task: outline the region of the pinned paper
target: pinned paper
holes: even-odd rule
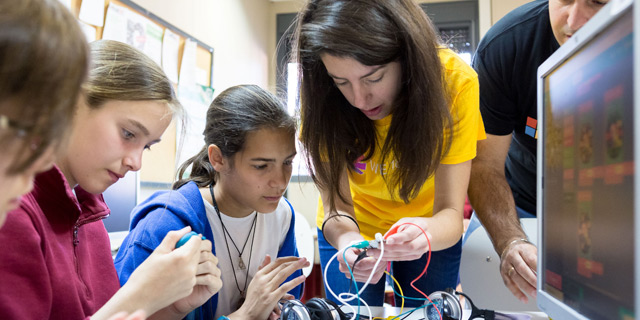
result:
[[[83,0],[80,9],[79,15],[79,19],[84,22],[92,25],[100,27],[104,26],[104,17],[105,13],[104,0]]]
[[[190,87],[195,85],[197,81],[196,80],[197,75],[196,64],[196,53],[197,43],[193,40],[187,39],[185,43],[180,70],[179,86],[185,86]]]
[[[180,37],[168,29],[165,29],[162,45],[162,67],[170,81],[177,84],[178,82],[178,63],[179,49]]]
[[[159,65],[161,65],[162,55],[162,41],[163,29],[154,23],[149,19],[133,11],[121,6],[111,3],[107,10],[105,26],[102,39],[114,40],[126,43],[138,49],[146,54],[151,58]]]

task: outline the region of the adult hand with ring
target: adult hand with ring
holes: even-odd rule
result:
[[[514,296],[524,303],[528,302],[528,296],[536,297],[536,288],[537,276],[536,272],[537,256],[537,248],[527,240],[522,238],[517,238],[509,242],[502,250],[500,257],[500,270],[501,276],[505,285],[511,292]]]

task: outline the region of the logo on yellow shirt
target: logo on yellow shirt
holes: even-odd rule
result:
[[[361,156],[354,162],[354,166],[355,170],[358,174],[364,174],[364,170],[366,170],[366,163],[360,161],[362,161],[364,157],[365,156]]]

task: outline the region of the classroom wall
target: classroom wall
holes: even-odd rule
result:
[[[227,88],[234,85],[252,83],[268,88],[269,80],[269,69],[271,56],[269,52],[269,26],[270,16],[268,12],[271,3],[267,0],[221,0],[217,1],[205,0],[135,0],[136,3],[214,48],[213,87],[216,91],[214,95]]]

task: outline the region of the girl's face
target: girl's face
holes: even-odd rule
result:
[[[276,208],[288,185],[292,172],[292,161],[296,154],[295,143],[295,134],[287,130],[266,128],[247,133],[243,149],[234,155],[232,163],[228,160],[224,161],[221,167],[216,168],[219,173],[219,180],[216,186],[223,197],[225,213],[242,216],[249,214],[254,211],[265,213],[273,212]]]
[[[81,103],[75,116],[68,149],[57,163],[64,174],[69,184],[72,188],[77,184],[90,193],[97,194],[101,193],[125,175],[129,171],[136,171],[140,169],[142,152],[159,141],[162,134],[171,122],[170,110],[166,102],[158,101],[122,101],[112,100],[95,109],[91,109],[86,104]]]
[[[2,141],[10,140],[7,144],[3,143],[2,147],[4,151],[0,155],[0,228],[4,223],[8,212],[17,208],[20,202],[20,197],[32,190],[34,177],[37,173],[48,170],[52,166],[54,159],[54,152],[53,148],[49,148],[29,167],[23,171],[18,173],[8,172],[9,168],[13,163],[24,141],[16,137],[12,138],[8,138],[2,133]]]
[[[359,109],[371,120],[379,120],[391,114],[397,97],[401,88],[402,76],[401,67],[399,62],[392,62],[386,65],[372,66],[368,66],[364,65],[352,58],[339,57],[327,54],[322,54],[321,58],[329,76],[333,79],[335,84],[351,105]]]

